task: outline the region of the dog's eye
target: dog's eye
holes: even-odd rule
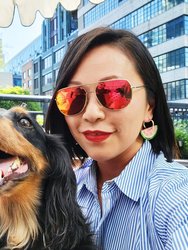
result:
[[[32,127],[32,123],[30,122],[31,121],[26,118],[22,118],[19,120],[19,124],[23,127],[29,128]]]

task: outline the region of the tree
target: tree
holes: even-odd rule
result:
[[[187,120],[181,121],[183,120],[179,121],[174,122],[174,123],[176,138],[178,142],[181,155],[181,158],[186,159],[188,159],[188,122]]]
[[[25,95],[29,95],[29,91],[28,90],[24,90],[23,88],[16,86],[17,87],[13,87],[2,89],[0,89],[0,94],[10,94]],[[14,106],[21,105],[24,102],[22,101],[10,100],[0,100],[0,108],[3,108],[8,109]],[[29,102],[24,101],[25,104],[26,102],[27,106],[27,109],[31,111],[41,111],[41,107],[39,103],[38,102],[34,102],[28,101]]]

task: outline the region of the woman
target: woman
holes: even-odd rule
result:
[[[78,185],[78,193],[77,200],[96,234],[96,241],[100,249],[110,250],[139,249],[145,250],[166,249],[188,249],[188,199],[187,195],[188,189],[188,169],[172,161],[177,154],[177,150],[172,122],[166,101],[162,83],[159,73],[149,52],[135,35],[127,31],[104,28],[96,28],[77,38],[71,45],[60,67],[57,84],[49,109],[46,124],[46,130],[51,133],[63,134],[65,144],[73,161],[79,158],[84,164],[75,171]]]

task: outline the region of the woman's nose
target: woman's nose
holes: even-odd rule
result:
[[[88,94],[88,98],[85,109],[84,108],[83,115],[83,119],[84,119],[90,122],[94,122],[98,120],[106,118],[105,117],[105,113],[104,108],[99,102],[97,99],[96,94],[92,92]]]

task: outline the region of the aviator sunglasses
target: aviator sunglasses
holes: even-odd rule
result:
[[[81,85],[66,87],[58,90],[55,98],[57,106],[59,110],[63,115],[68,116],[76,115],[82,112],[86,106],[88,99],[87,94],[92,92],[84,90],[84,87],[87,86],[96,85],[95,91],[97,99],[102,106],[108,109],[113,110],[119,110],[124,108],[130,103],[132,96],[132,89],[136,89],[140,88],[145,87],[145,85],[133,86],[126,80],[122,79],[116,79],[110,80],[100,81],[97,83]]]

